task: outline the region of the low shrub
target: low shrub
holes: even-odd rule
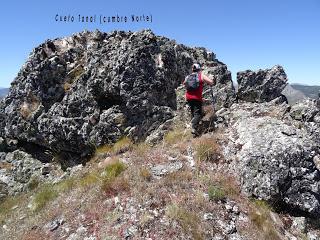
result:
[[[221,187],[213,185],[211,185],[210,187],[209,185],[208,192],[209,200],[214,201],[224,200],[226,197],[226,193]]]
[[[204,138],[206,139],[200,139],[200,141],[196,143],[195,149],[196,151],[196,157],[198,161],[209,161],[216,162],[220,160],[221,156],[221,152],[219,144],[213,139],[209,138]]]
[[[38,177],[32,177],[28,183],[27,186],[28,190],[32,190],[31,191],[37,188],[40,184]]]
[[[123,137],[115,143],[112,147],[112,152],[113,154],[117,154],[125,152],[133,149],[133,143],[130,138],[126,137]]]
[[[79,185],[82,187],[87,187],[95,184],[99,182],[100,180],[101,182],[101,177],[98,172],[93,172],[89,173],[84,176],[80,179],[79,180]]]
[[[33,201],[34,205],[34,211],[38,211],[42,209],[44,207],[51,201],[57,197],[59,195],[55,188],[51,185],[44,185],[41,190],[37,193],[36,194]]]
[[[166,215],[173,220],[177,221],[181,226],[183,230],[186,234],[191,234],[193,239],[198,239],[196,240],[204,239],[203,234],[201,230],[201,223],[200,219],[197,215],[197,214],[182,207],[175,204],[171,205],[169,205],[166,210]]]
[[[141,178],[147,181],[150,181],[152,177],[152,175],[149,169],[145,167],[142,167],[140,170],[140,174],[139,174]]]
[[[93,156],[93,159],[99,159],[100,157],[104,157],[107,155],[116,155],[133,149],[134,145],[130,138],[126,137],[123,137],[114,144],[115,145],[108,144],[97,147]]]
[[[275,229],[272,219],[270,215],[272,208],[264,201],[259,200],[255,200],[254,199],[253,204],[254,205],[249,214],[250,219],[259,230],[259,231],[263,233],[265,239],[276,240],[280,239]]]
[[[182,142],[186,140],[191,139],[192,136],[190,131],[188,131],[184,128],[180,127],[175,129],[174,129],[165,134],[164,138],[164,142],[169,145],[173,145],[179,142]]]
[[[109,165],[106,167],[104,172],[103,173],[103,178],[101,188],[106,194],[106,195],[111,196],[115,195],[118,193],[129,189],[129,183],[127,179],[119,175],[124,171],[125,171],[126,167],[124,164],[119,161]]]

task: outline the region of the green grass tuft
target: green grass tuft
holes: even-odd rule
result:
[[[79,185],[82,187],[87,187],[95,184],[101,181],[101,177],[98,172],[92,172],[87,174],[79,180]]]
[[[260,200],[253,200],[253,202],[254,206],[249,215],[249,216],[251,220],[258,229],[262,232],[265,237],[265,239],[276,240],[280,239],[276,231],[270,214],[272,210],[272,209],[268,203],[264,201]]]
[[[109,196],[113,196],[122,191],[128,190],[129,188],[129,183],[127,179],[122,176],[120,176],[121,173],[125,171],[126,167],[125,164],[124,164],[119,161],[116,162],[111,164],[106,167],[103,174],[103,178],[101,188],[105,193],[105,194]]]
[[[59,195],[56,189],[51,185],[44,185],[40,191],[35,195],[34,200],[34,211],[38,211],[45,207],[48,203],[58,197]]]
[[[199,240],[204,239],[200,224],[201,222],[199,218],[195,212],[189,211],[186,208],[173,204],[168,206],[166,211],[166,215],[173,220],[175,220],[179,223],[186,234],[191,234],[193,239],[195,239]]]
[[[220,148],[217,142],[212,139],[208,138],[209,139],[202,139],[197,143],[195,148],[196,152],[196,157],[198,161],[210,161],[214,162],[218,161],[221,157],[220,150]]]
[[[222,200],[226,198],[226,193],[221,187],[213,185],[212,185],[210,186],[209,186],[208,190],[209,200],[213,201],[217,201]]]
[[[165,134],[164,138],[164,142],[169,145],[172,145],[186,140],[191,139],[192,136],[190,131],[186,131],[185,129],[181,128],[177,128],[170,131],[166,134]]]

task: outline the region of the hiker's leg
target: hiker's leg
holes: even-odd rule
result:
[[[199,122],[201,121],[202,117],[202,102],[200,101],[195,101],[194,104],[194,116],[192,120],[192,127],[195,131],[195,134],[198,135],[200,134],[199,129],[200,131],[199,126]]]
[[[194,115],[195,108],[194,101],[190,100],[189,102],[188,100],[188,104],[190,108],[191,112],[191,119],[193,119]]]

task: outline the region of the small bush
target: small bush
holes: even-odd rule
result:
[[[27,185],[28,190],[32,190],[36,189],[39,185],[40,183],[38,178],[36,177],[32,177],[34,178],[31,178]]]
[[[125,152],[133,149],[133,143],[130,138],[126,137],[124,137],[122,138],[115,143],[112,148],[112,152],[115,154],[117,154]]]
[[[175,204],[168,206],[166,211],[166,215],[173,220],[175,220],[179,223],[186,234],[191,234],[193,239],[203,239],[203,234],[201,230],[200,224],[201,222],[199,218],[196,214],[196,213],[189,211],[186,209]]]
[[[172,145],[182,141],[190,139],[192,136],[190,131],[186,131],[186,129],[181,128],[177,128],[173,130],[168,132],[164,137],[164,142],[169,145]]]
[[[273,209],[264,201],[258,200],[254,200],[253,203],[254,203],[254,207],[253,208],[250,212],[249,216],[251,220],[260,231],[262,232],[266,239],[276,240],[280,239],[276,231],[271,218],[270,213]]]
[[[102,188],[104,192],[107,196],[114,196],[121,192],[126,191],[130,189],[129,181],[123,176],[119,176],[119,177],[112,179],[105,180],[102,186]]]
[[[95,155],[101,155],[109,153],[112,151],[112,146],[110,145],[103,145],[98,147],[97,147],[95,151]]]
[[[46,185],[35,195],[34,200],[34,210],[37,211],[41,210],[44,207],[51,201],[55,199],[59,195],[58,193],[52,185]]]
[[[59,182],[58,184],[54,186],[57,192],[65,192],[70,190],[74,187],[76,186],[76,179],[73,177],[69,177],[71,178],[68,178]]]
[[[213,139],[208,138],[206,139],[202,139],[197,143],[196,144],[196,157],[198,161],[210,161],[214,162],[218,161],[221,157],[220,152],[220,148],[217,142]]]
[[[210,186],[209,186],[208,190],[209,200],[214,201],[224,200],[226,198],[226,194],[224,190],[220,187],[218,186],[212,185]]]
[[[92,185],[95,184],[101,180],[101,179],[100,175],[96,172],[92,172],[87,174],[79,180],[79,185],[83,187],[87,187]]]
[[[126,168],[125,164],[119,161],[116,162],[111,164],[107,166],[106,167],[104,173],[104,177],[107,178],[114,178],[120,175]]]
[[[145,158],[148,153],[149,153],[150,149],[150,145],[149,145],[144,142],[140,142],[142,143],[135,144],[133,147],[133,152],[137,157],[141,158]]]
[[[119,192],[129,189],[129,184],[128,180],[123,177],[118,176],[124,171],[125,171],[126,167],[124,164],[118,161],[107,166],[103,174],[102,186],[101,187],[104,192],[108,195],[111,196],[115,195]]]
[[[152,175],[149,169],[148,169],[144,167],[140,169],[140,177],[145,180],[148,181],[150,181],[152,177]]]
[[[123,137],[125,138],[122,138],[113,145],[108,144],[97,147],[94,154],[93,159],[98,159],[102,156],[103,157],[106,155],[114,155],[126,152],[127,151],[132,150],[134,145],[132,141],[127,137]]]

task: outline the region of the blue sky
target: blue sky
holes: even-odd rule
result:
[[[11,0],[1,2],[0,23],[1,28],[0,45],[0,86],[7,87],[14,78],[31,51],[35,47],[47,39],[65,36],[85,29],[92,30],[97,29],[107,32],[113,30],[138,30],[144,28],[151,28],[157,35],[163,35],[177,40],[177,42],[192,46],[203,46],[215,52],[219,60],[227,64],[233,75],[235,81],[236,72],[249,69],[269,68],[276,64],[280,64],[285,68],[290,82],[313,85],[320,85],[320,0],[270,0],[266,1],[250,0],[220,0],[184,1],[163,0],[159,1],[139,0],[98,1],[100,0],[72,1],[61,0],[55,1],[23,1]],[[112,16],[117,14],[121,16],[129,16],[133,14],[153,14],[153,23],[118,23],[114,24],[82,23],[75,22],[71,23],[55,22],[55,14],[64,15],[97,15]]]

